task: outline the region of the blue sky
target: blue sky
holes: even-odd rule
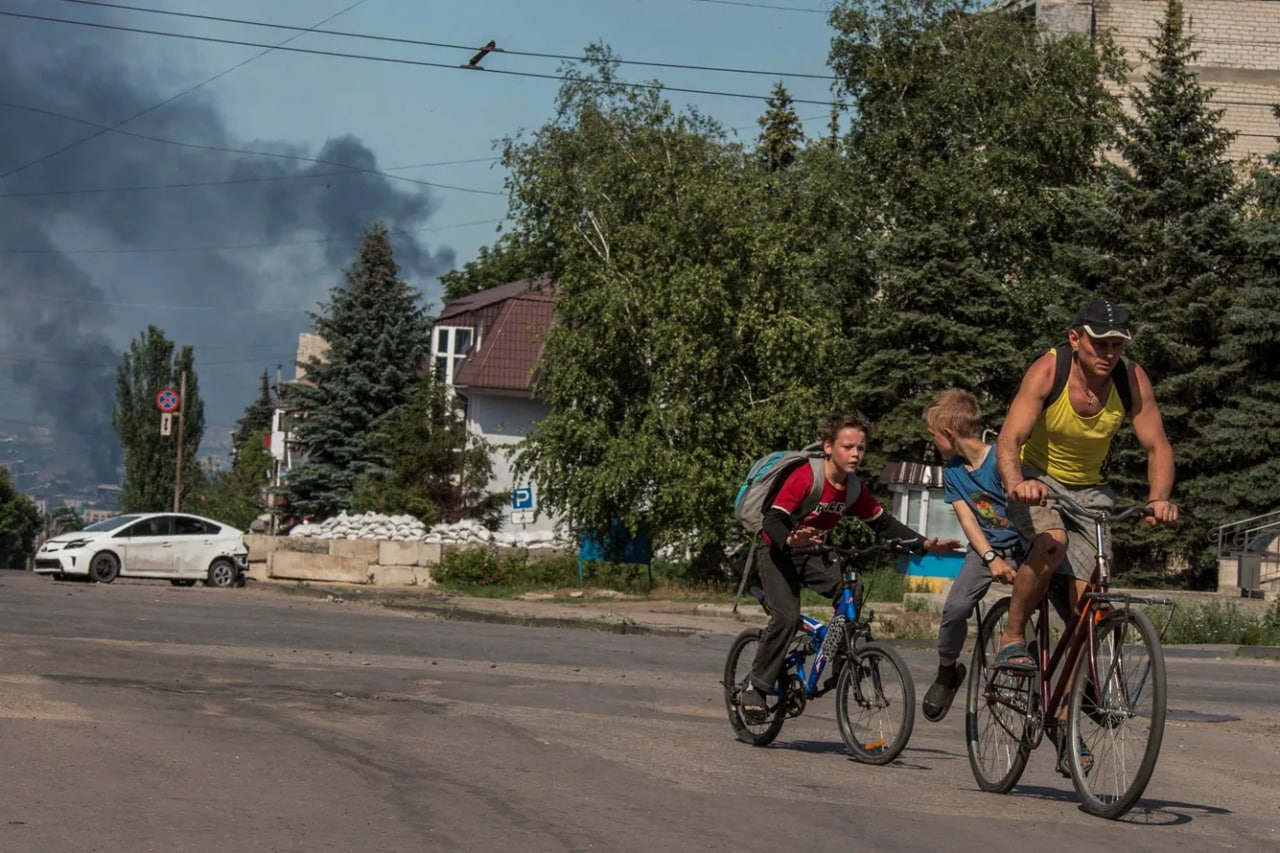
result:
[[[225,434],[254,395],[257,375],[282,363],[288,377],[297,334],[353,257],[360,224],[379,217],[405,232],[398,245],[407,278],[438,309],[440,273],[473,259],[507,211],[502,172],[495,162],[458,162],[496,157],[493,141],[540,126],[550,114],[558,83],[496,72],[556,73],[556,59],[492,53],[481,72],[460,69],[472,51],[306,33],[288,47],[372,55],[447,66],[428,67],[297,53],[212,43],[3,16],[0,26],[0,223],[0,292],[9,320],[0,319],[0,387],[12,420],[90,433],[109,418],[113,357],[151,323],[182,344],[195,345],[210,434]],[[761,97],[670,93],[673,104],[695,107],[752,141],[772,83],[782,78],[795,99],[830,100],[829,81],[783,75],[827,75],[829,0],[762,0],[759,4],[697,0],[474,0],[468,3],[366,0],[324,24],[326,29],[466,46],[493,41],[507,50],[579,56],[589,42],[605,42],[624,60],[769,71],[770,76],[628,65],[622,79]],[[0,11],[275,45],[294,32],[52,0],[0,0]],[[136,6],[310,28],[357,0],[132,0]],[[328,165],[247,153],[270,152],[323,160],[357,160],[366,168],[459,190],[366,175],[357,182],[324,176]],[[828,110],[800,103],[796,108],[811,136],[824,134]],[[149,108],[119,128],[151,139],[101,131]],[[202,82],[199,88],[160,107],[156,105]]]
[[[551,80],[280,53],[264,57],[213,85],[232,125],[243,139],[288,139],[309,142],[354,131],[375,151],[382,167],[494,156],[493,140],[541,125],[548,117],[558,84]],[[491,0],[463,3],[368,0],[324,28],[465,45],[482,45],[491,39],[511,50],[578,56],[588,42],[605,41],[625,60],[824,74],[830,35],[825,14],[686,0],[557,0],[550,2]],[[659,79],[666,85],[767,96],[774,77],[631,66],[622,71],[627,80]],[[306,26],[349,4],[349,0],[276,0],[268,16],[257,2],[222,0],[218,14]],[[461,65],[469,56],[463,51],[392,45],[321,35],[306,35],[290,45]],[[762,101],[719,96],[671,94],[672,102],[694,106],[754,139]],[[506,211],[506,196],[441,190],[438,226],[501,218]],[[394,173],[489,192],[503,192],[503,173],[494,163],[477,163],[398,171]],[[451,230],[436,239],[454,246],[460,263],[473,258],[478,247],[493,240],[493,224]],[[200,62],[187,68],[194,78],[233,63],[252,51],[236,47],[199,46]],[[550,59],[492,54],[481,64],[500,71],[554,73],[559,63]],[[827,101],[830,96],[827,80],[787,79],[793,97]],[[812,133],[822,134],[827,118],[823,107],[800,105]],[[825,4],[811,0],[792,0],[795,9],[819,10]],[[254,30],[266,41],[289,35],[282,31]],[[248,28],[223,26],[217,32],[236,38]],[[208,4],[169,3],[174,9],[193,10]],[[211,24],[193,23],[188,30],[209,33]]]

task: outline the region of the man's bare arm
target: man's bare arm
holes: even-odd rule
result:
[[[1007,494],[1011,497],[1023,498],[1019,491],[1024,481],[1019,454],[1022,446],[1029,438],[1048,394],[1052,389],[1055,364],[1055,355],[1045,354],[1029,367],[1009,408],[997,440],[997,466]]]
[[[1134,364],[1130,372],[1131,384],[1137,389],[1136,402],[1132,414],[1132,422],[1137,439],[1147,454],[1149,491],[1148,502],[1156,513],[1155,520],[1167,522],[1176,521],[1179,509],[1170,502],[1175,476],[1175,467],[1172,448],[1164,429],[1162,417],[1155,399],[1150,379],[1141,366]]]

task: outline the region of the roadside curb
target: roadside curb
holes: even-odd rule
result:
[[[1261,659],[1269,659],[1280,660],[1280,647],[1268,646],[1238,646],[1235,653],[1237,657]]]
[[[331,599],[374,604],[398,611],[422,613],[449,620],[597,631],[605,633],[670,637],[702,637],[762,627],[767,619],[762,608],[752,603],[739,603],[735,613],[734,605],[717,602],[665,602],[665,607],[640,599],[560,602],[524,599],[477,599],[440,592],[406,592],[342,585],[303,586],[270,582],[258,585],[259,589],[314,599]],[[1164,645],[1166,657],[1191,658],[1231,658],[1261,660],[1280,660],[1280,646]],[[936,647],[936,639],[877,638],[901,648],[930,650]],[[586,612],[550,615],[549,611],[581,608]],[[663,624],[693,621],[711,620],[716,624]]]
[[[628,617],[614,614],[599,616],[539,616],[499,610],[482,610],[449,604],[406,603],[387,601],[382,604],[389,609],[428,613],[441,619],[484,623],[587,630],[618,634],[681,637],[702,636],[713,632],[692,627],[676,626],[658,626],[641,624]]]

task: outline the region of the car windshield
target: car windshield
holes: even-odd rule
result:
[[[86,526],[81,530],[86,531],[107,531],[114,530],[139,518],[139,515],[123,515],[102,520]]]

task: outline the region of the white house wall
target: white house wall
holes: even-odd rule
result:
[[[490,492],[510,492],[519,487],[531,487],[530,483],[517,483],[512,472],[512,453],[519,442],[532,431],[535,424],[547,415],[548,410],[544,403],[522,396],[510,396],[473,389],[467,389],[467,426],[469,432],[482,438],[491,445],[493,470],[488,488]],[[552,532],[556,522],[540,512],[532,523],[511,523],[513,509],[508,505],[503,531]],[[537,504],[536,488],[533,501]]]

